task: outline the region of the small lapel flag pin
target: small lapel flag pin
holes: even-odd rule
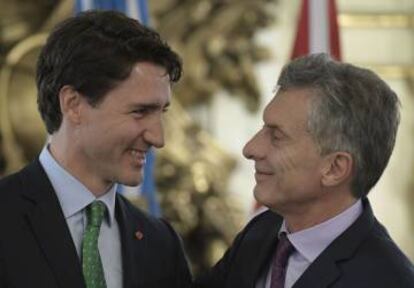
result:
[[[135,235],[136,239],[140,240],[143,239],[144,236],[142,232],[138,230],[138,231],[135,232]]]

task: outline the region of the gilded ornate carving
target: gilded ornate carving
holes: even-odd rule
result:
[[[254,75],[254,64],[268,57],[268,51],[253,41],[256,32],[274,20],[275,4],[279,1],[271,0],[204,0],[196,1],[167,0],[163,1],[151,1],[150,5],[154,16],[154,27],[180,52],[184,60],[184,78],[177,86],[175,91],[178,98],[184,106],[207,104],[217,91],[224,89],[232,95],[241,99],[249,111],[256,111],[259,105],[260,95]]]

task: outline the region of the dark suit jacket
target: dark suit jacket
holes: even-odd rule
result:
[[[85,288],[81,265],[73,242],[56,195],[39,161],[36,160],[21,171],[5,178],[0,181],[0,288]],[[137,209],[122,196],[117,195],[115,213],[119,223],[122,245],[122,255],[124,288],[156,288],[169,287],[180,288],[187,287],[191,280],[186,260],[184,256],[180,240],[169,224],[161,220],[145,215]],[[140,240],[134,236],[137,231],[141,231],[144,237]]]
[[[367,199],[363,200],[364,211],[356,221],[342,234],[327,247],[307,269],[293,286],[293,288],[401,288],[414,287],[414,273],[412,265],[391,239],[383,226],[376,220]],[[266,270],[277,243],[277,234],[283,219],[272,211],[267,211],[253,219],[237,237],[232,246],[210,272],[196,280],[194,287],[225,288],[253,288],[260,275]]]

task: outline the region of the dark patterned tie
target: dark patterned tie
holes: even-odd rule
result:
[[[85,282],[87,288],[106,288],[106,282],[104,276],[104,272],[98,248],[98,241],[101,224],[105,213],[105,204],[100,201],[95,201],[88,206],[86,211],[87,215],[87,226],[84,233],[82,248],[82,265]]]
[[[271,288],[284,288],[286,272],[287,262],[291,253],[293,252],[294,248],[288,239],[285,232],[280,235],[279,241],[277,245],[276,252],[272,262],[271,275]]]

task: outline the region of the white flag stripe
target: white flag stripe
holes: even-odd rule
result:
[[[81,9],[79,10],[84,11],[93,9],[93,0],[81,0]]]
[[[329,25],[328,4],[328,0],[309,0],[309,36],[309,53],[319,53],[321,52],[330,53]]]
[[[126,3],[126,13],[129,17],[140,20],[141,18],[140,12],[139,10],[139,6],[137,2],[137,0],[127,0]]]

